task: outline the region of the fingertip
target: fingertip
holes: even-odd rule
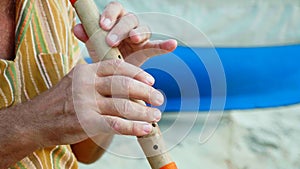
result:
[[[136,77],[137,80],[139,80],[144,83],[148,85],[153,86],[155,82],[155,81],[154,77],[147,73],[143,74],[145,73],[142,74],[138,76],[140,77]]]
[[[89,39],[84,29],[82,24],[78,24],[74,26],[72,30],[75,36],[81,41],[85,43]]]
[[[154,121],[157,122],[161,120],[162,115],[161,111],[157,109],[156,111],[155,109],[154,116]]]
[[[108,34],[106,38],[106,41],[109,46],[114,47],[118,45],[119,45],[120,41],[119,43],[119,38],[117,34]]]
[[[138,44],[141,40],[140,36],[136,34],[130,32],[130,34],[129,34],[131,42],[136,43],[134,44]]]
[[[165,49],[171,52],[175,50],[177,47],[177,41],[173,39],[169,39],[171,40],[167,40],[166,43],[166,48]]]
[[[100,27],[104,30],[109,31],[114,25],[119,17],[123,16],[126,13],[123,7],[119,2],[115,1],[111,1],[105,8],[100,18]]]
[[[147,72],[139,68],[137,68],[141,70],[137,70],[140,72],[134,76],[135,79],[140,81],[148,85],[153,86],[155,82],[155,80],[153,76]],[[126,63],[125,61],[124,63]]]
[[[81,24],[76,24],[72,29],[73,33],[76,35],[84,31],[83,25]]]
[[[176,48],[178,44],[177,40],[173,39],[170,39],[171,43],[173,43]]]
[[[155,91],[152,93],[151,92],[150,104],[154,105],[155,106],[161,106],[164,102],[164,97],[162,93],[157,90],[153,90]]]
[[[100,26],[103,30],[108,31],[111,29],[113,24],[112,25],[112,20],[110,18],[106,17],[103,15],[102,14],[100,21]]]
[[[151,86],[155,83],[155,81],[154,77],[150,75],[146,75],[145,80],[145,82]]]
[[[143,125],[143,135],[144,135],[148,134],[152,132],[153,126],[151,124],[147,123]]]

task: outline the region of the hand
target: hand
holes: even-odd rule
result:
[[[97,63],[77,66],[56,85],[48,91],[40,95],[35,99],[29,103],[30,109],[38,111],[39,116],[31,112],[23,117],[32,123],[27,125],[33,130],[37,130],[42,147],[54,145],[69,144],[77,143],[90,137],[97,136],[99,132],[104,133],[140,136],[150,133],[152,129],[150,122],[156,122],[160,120],[161,116],[161,112],[157,109],[136,103],[130,99],[138,99],[157,106],[163,104],[163,98],[162,94],[151,86],[154,82],[153,77],[141,69],[125,62],[118,60],[108,60]],[[37,136],[32,137],[37,139]]]
[[[177,44],[176,40],[154,41],[149,40],[151,33],[148,27],[139,25],[138,17],[133,14],[126,12],[120,3],[116,2],[112,2],[107,5],[102,14],[100,20],[100,27],[104,30],[109,31],[109,32],[106,38],[106,42],[113,47],[117,46],[121,52],[126,62],[130,63],[136,66],[140,66],[148,59],[153,56],[162,54],[167,53],[172,51],[176,48]],[[84,42],[88,41],[88,38],[84,31],[82,24],[77,24],[73,30],[78,39]]]
[[[112,47],[117,46],[120,50],[126,62],[130,63],[136,66],[140,66],[149,58],[153,56],[173,51],[176,47],[178,43],[174,40],[158,41],[149,41],[151,34],[148,27],[139,25],[137,17],[135,15],[126,13],[126,12],[120,4],[116,2],[112,2],[107,5],[103,12],[99,22],[99,26],[104,30],[109,31],[105,41]],[[76,156],[80,161],[87,162],[92,162],[99,158],[104,151],[94,144],[94,142],[89,139],[80,143],[79,143],[72,146],[72,149]],[[88,41],[88,38],[81,24],[77,24],[73,29],[74,34],[76,35],[78,39],[84,42]],[[128,123],[136,124],[135,123],[122,119],[118,119],[124,122],[122,126],[116,125],[119,130],[127,130],[133,127],[132,125],[128,125]],[[146,110],[150,111],[151,109],[144,106],[141,106],[145,110],[139,109],[130,113],[134,113],[131,115],[126,112],[127,116],[137,116],[137,112],[141,111],[142,112]],[[111,136],[108,136],[109,140],[102,134],[92,138],[100,138],[98,140],[106,140],[104,145],[109,145],[106,143],[111,141]],[[136,133],[137,129],[135,129],[130,131],[135,133],[134,135],[146,134],[142,132]],[[148,113],[148,116],[152,116],[152,118],[148,119],[146,117],[146,121],[152,121],[149,119],[153,119],[153,112],[152,115]],[[150,84],[148,79],[148,85],[152,85],[154,80],[150,80]],[[93,56],[93,51],[89,50],[90,55]],[[129,104],[127,99],[127,104],[126,105],[136,104],[132,102]],[[142,127],[141,127],[135,126],[137,127],[140,132]],[[138,89],[140,93],[144,90]],[[91,128],[93,127],[85,126],[85,128]],[[97,141],[98,144],[104,141]],[[115,108],[121,112],[120,108]],[[84,112],[84,108],[80,111],[80,112]],[[145,117],[145,113],[142,113],[140,115],[144,115]],[[89,48],[88,43],[85,45]],[[145,83],[147,80],[143,80]],[[150,96],[154,98],[154,95]],[[85,113],[79,113],[83,115]]]

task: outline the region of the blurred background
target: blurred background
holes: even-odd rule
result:
[[[160,1],[122,0],[120,2],[127,11],[137,14],[142,24],[148,24],[153,32],[153,39],[176,38],[180,45],[173,53],[153,58],[144,64],[143,68],[156,78],[155,87],[161,90],[166,98],[165,104],[159,108],[165,112],[159,124],[162,130],[171,155],[180,169],[190,168],[231,169],[255,169],[259,168],[270,169],[296,169],[300,167],[300,149],[297,143],[300,142],[300,103],[300,0],[228,0],[224,1],[216,0],[168,0]],[[141,151],[134,138],[123,137],[117,136],[106,154],[94,164],[90,165],[81,164],[79,168],[108,168],[112,169],[127,168],[150,168],[145,158],[132,155],[130,149]],[[111,1],[107,0],[95,0],[100,10]],[[88,59],[86,52],[84,56]]]

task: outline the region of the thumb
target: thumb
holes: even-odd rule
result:
[[[157,51],[161,51],[156,53],[153,55],[158,55],[167,53],[171,52],[176,49],[177,45],[177,41],[173,39],[168,39],[170,40],[163,40],[165,41],[160,40],[154,41],[150,41],[146,44],[145,45],[143,48],[144,49],[161,49],[159,50],[155,50]],[[153,56],[148,56],[151,57]]]
[[[165,54],[171,52],[176,49],[177,45],[177,41],[172,39],[168,39],[170,40],[161,41],[163,40],[150,41],[146,42],[146,44],[141,47],[143,48],[131,54],[125,58],[125,61],[139,67],[140,66],[147,60],[152,57],[155,56]]]
[[[87,42],[89,38],[88,37],[84,29],[82,24],[78,24],[74,26],[73,31],[74,35],[81,41],[85,43]]]

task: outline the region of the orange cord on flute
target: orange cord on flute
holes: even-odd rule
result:
[[[176,162],[172,162],[160,168],[161,169],[177,169],[177,167],[175,163]]]
[[[116,47],[112,48],[108,46],[105,40],[107,33],[99,27],[100,14],[94,0],[69,0],[75,9],[78,16],[81,21],[85,31],[89,38],[89,40],[93,46],[96,54],[97,54],[97,58],[92,58],[95,63],[102,60],[113,59],[123,59],[123,58],[120,52]],[[147,135],[137,138],[145,154],[152,169],[177,169],[176,163],[172,161],[169,155],[166,151],[161,133],[159,127],[156,123],[153,123],[153,129],[151,133]],[[145,105],[144,101],[138,100],[137,102],[141,103],[141,104]]]

